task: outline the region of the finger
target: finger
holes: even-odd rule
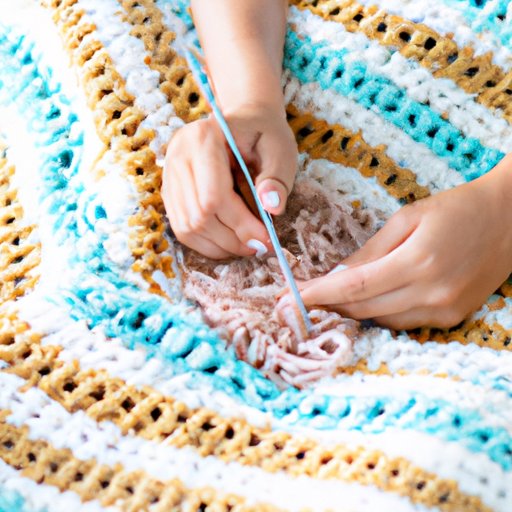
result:
[[[194,178],[193,172],[189,164],[184,164],[181,169],[174,182],[174,186],[175,192],[174,196],[177,201],[177,211],[181,218],[181,223],[186,226],[192,231],[200,232],[205,220],[198,199],[198,195]]]
[[[254,250],[248,247],[241,242],[234,231],[225,226],[217,217],[214,212],[205,212],[199,204],[198,200],[197,185],[191,170],[189,172],[183,171],[180,175],[179,185],[180,189],[180,199],[179,204],[181,207],[179,214],[182,218],[182,224],[187,226],[187,232],[198,235],[203,239],[208,240],[231,255],[248,256],[254,254]]]
[[[220,221],[226,226],[234,231],[241,243],[247,246],[249,244],[255,246],[254,241],[258,242],[266,247],[267,251],[271,249],[271,246],[268,233],[263,223],[254,216],[247,207],[240,196],[238,196],[232,189],[226,194],[225,192],[223,204],[221,205],[217,215]]]
[[[197,201],[197,195],[195,191],[195,185],[191,171],[187,163],[181,161],[175,169],[170,169],[172,176],[172,182],[165,187],[170,191],[166,196],[166,208],[170,213],[171,225],[176,236],[181,243],[202,254],[213,259],[220,259],[234,256],[227,247],[222,247],[217,243],[202,235],[203,228],[208,229],[208,224],[215,225],[215,220],[220,227],[220,222],[214,218],[204,220]]]
[[[371,319],[388,315],[396,315],[410,310],[419,305],[418,297],[421,296],[413,287],[404,287],[370,299],[353,303],[343,304],[338,304],[329,308],[345,316],[355,319]]]
[[[162,198],[173,233],[185,227],[181,225],[181,216],[178,212],[181,206],[178,209],[178,205],[181,201],[179,190],[181,189],[177,183],[176,185],[178,169],[185,167],[185,162],[176,162],[171,166],[167,164],[167,163],[163,174],[162,187]]]
[[[234,256],[213,242],[197,234],[185,234],[179,236],[179,241],[184,245],[211,259],[226,259]]]
[[[254,254],[255,250],[242,243],[234,231],[225,225],[216,217],[209,217],[204,225],[204,230],[200,234],[202,237],[211,241],[220,247],[233,255],[244,256],[249,256]]]
[[[204,135],[202,141],[202,147],[193,153],[192,168],[194,176],[194,180],[197,185],[197,191],[198,201],[202,211],[208,215],[213,215],[217,213],[220,204],[224,203],[226,191],[233,189],[233,180],[230,165],[228,152],[225,146],[223,136],[216,122],[211,122],[204,125]]]
[[[303,299],[306,305],[328,305],[352,303],[376,297],[383,294],[388,293],[408,285],[412,280],[411,269],[404,263],[404,258],[394,252],[372,262],[347,269],[312,280],[301,293]]]
[[[299,291],[302,291],[311,286],[315,285],[316,281],[315,279],[305,281],[303,280],[296,280],[297,288],[298,286]],[[338,265],[329,271],[326,275],[331,275],[341,271],[349,268],[347,265],[343,264],[338,264]]]
[[[375,317],[372,319],[381,326],[391,328],[397,330],[401,330],[412,329],[425,326],[434,326],[436,322],[433,317],[432,308],[424,307],[420,307],[396,314],[386,315]]]
[[[444,306],[440,307],[425,306],[413,308],[409,312],[405,312],[397,315],[385,315],[374,319],[380,324],[391,327],[395,329],[409,329],[423,327],[449,328],[461,323],[473,310],[459,306],[451,307]]]
[[[256,186],[259,196],[263,203],[269,202],[269,213],[276,214],[280,214],[284,212],[286,204],[287,198],[292,189],[297,169],[297,155],[295,142],[292,140],[290,144],[284,144],[282,140],[275,137],[267,136],[263,135],[257,142],[255,149],[259,157],[260,165],[260,171],[256,179]],[[267,195],[272,192],[276,192],[279,197],[278,205],[275,194]],[[293,136],[290,131],[289,135],[293,140]]]
[[[229,155],[224,144],[218,140],[223,138],[216,123],[213,124],[205,135],[203,150],[196,153],[193,163],[194,180],[196,184],[199,207],[205,219],[209,219],[201,231],[202,235],[234,254],[246,256],[256,253],[260,255],[269,250],[268,236],[263,224],[252,214],[243,201],[233,190],[233,181],[230,164]],[[215,216],[217,221],[209,220]]]
[[[357,251],[343,261],[344,264],[353,266],[370,262],[382,257],[391,252],[407,240],[418,225],[415,215],[410,215],[410,208],[405,208],[390,218],[386,224]]]

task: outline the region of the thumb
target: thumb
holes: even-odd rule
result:
[[[278,215],[284,212],[288,195],[288,189],[282,182],[276,179],[270,178],[261,182],[257,187],[258,195],[266,211],[274,215]]]
[[[287,199],[292,189],[297,169],[297,155],[296,144],[290,131],[291,140],[284,141],[277,137],[265,136],[261,137],[256,148],[260,161],[260,172],[256,179],[256,186],[258,194],[265,209],[271,214],[277,215],[282,214],[285,210]]]

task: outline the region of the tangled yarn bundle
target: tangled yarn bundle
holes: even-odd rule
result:
[[[512,282],[505,282],[478,312],[453,329],[423,329],[397,333],[319,310],[311,312],[316,327],[310,340],[302,336],[289,305],[277,298],[283,283],[274,258],[213,262],[177,244],[167,224],[159,189],[165,146],[176,129],[207,114],[208,109],[176,44],[177,34],[194,43],[197,37],[186,0],[0,0],[0,298],[0,511],[178,510],[205,511],[338,510],[342,512],[511,512],[512,503]],[[366,241],[399,207],[477,178],[494,167],[512,147],[512,10],[507,0],[291,0],[283,73],[288,120],[299,144],[299,172],[287,214],[275,223],[297,279],[325,274]]]

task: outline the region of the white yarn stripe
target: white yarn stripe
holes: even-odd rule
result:
[[[141,123],[141,127],[154,130],[155,137],[150,146],[157,156],[157,164],[163,165],[166,145],[174,131],[185,123],[177,117],[173,107],[159,88],[159,73],[145,64],[144,59],[150,54],[145,50],[143,41],[129,34],[133,26],[121,20],[122,8],[116,0],[79,0],[78,4],[87,13],[87,17],[96,25],[96,31],[85,38],[83,44],[92,38],[98,39],[104,46],[114,62],[116,69],[126,82],[126,88],[135,98],[135,105],[147,115],[146,119]]]
[[[492,42],[497,46],[505,46],[504,41],[507,33],[509,33],[508,26],[509,28],[510,18],[502,20],[498,20],[497,16],[502,13],[510,17],[511,8],[509,4],[504,12],[503,10],[503,2],[499,0],[491,0],[484,3],[483,7],[479,8],[471,5],[464,1],[459,3],[445,0],[444,4],[451,4],[451,8],[461,13],[465,19],[467,27],[474,27],[473,32],[483,40]],[[490,29],[482,30],[482,25],[486,23],[489,18],[495,18]]]
[[[399,87],[405,90],[410,98],[421,103],[429,101],[431,109],[440,114],[447,113],[450,123],[468,137],[477,139],[484,145],[507,153],[512,146],[512,126],[500,115],[491,111],[475,101],[474,96],[467,93],[457,86],[452,80],[444,78],[434,78],[430,71],[411,59],[404,58],[399,52],[392,53],[388,48],[360,33],[347,32],[342,24],[332,21],[327,21],[309,11],[290,7],[289,21],[297,25],[295,29],[298,34],[310,37],[315,42],[329,41],[329,47],[333,49],[346,49],[350,52],[347,56],[347,61],[363,62],[371,73],[386,77]]]
[[[141,386],[148,385],[166,396],[175,397],[192,409],[207,407],[215,410],[225,417],[240,418],[250,418],[250,423],[256,426],[265,426],[271,419],[270,415],[256,410],[250,407],[241,405],[239,401],[231,398],[221,391],[209,390],[206,394],[186,387],[190,377],[181,375],[175,376],[166,364],[157,358],[146,359],[146,351],[142,348],[131,350],[124,347],[119,339],[106,339],[103,333],[98,329],[91,332],[84,321],[79,322],[70,319],[68,311],[49,304],[36,292],[30,296],[21,298],[16,304],[19,318],[29,323],[34,331],[43,334],[42,345],[57,345],[62,347],[59,357],[62,361],[70,362],[76,359],[80,362],[80,367],[84,369],[105,369],[110,376],[123,379],[128,385]]]
[[[453,402],[464,407],[473,408],[486,400],[488,405],[504,403],[507,396],[505,392],[471,384],[468,371],[478,358],[487,359],[489,371],[503,370],[502,374],[507,375],[507,368],[512,368],[512,354],[505,352],[500,353],[473,345],[462,346],[456,343],[446,345],[433,342],[422,344],[402,336],[394,341],[388,331],[373,329],[371,334],[358,342],[357,346],[361,345],[358,356],[373,349],[373,359],[369,362],[370,370],[376,370],[380,364],[375,360],[386,362],[394,373],[404,369],[414,375],[392,377],[367,375],[341,376],[320,383],[313,388],[317,391],[347,395],[351,389],[361,395],[372,394],[369,382],[375,382],[380,394],[399,396],[401,389],[414,389],[432,398],[444,398],[451,397]],[[191,408],[207,407],[214,408],[224,417],[246,417],[251,424],[262,426],[270,419],[268,415],[247,407],[242,411],[238,402],[217,391],[213,392],[208,391],[207,396],[200,397],[197,391],[184,388],[187,379],[182,376],[174,377],[163,362],[156,358],[146,360],[144,349],[131,350],[124,347],[119,339],[107,339],[98,331],[89,332],[85,321],[78,322],[70,319],[66,311],[44,302],[36,293],[22,298],[16,303],[19,318],[29,323],[35,331],[44,334],[42,345],[58,345],[62,347],[59,358],[67,362],[77,359],[83,369],[103,368],[113,377],[118,377],[135,386],[149,385],[165,395],[177,397]],[[495,417],[496,425],[501,425],[510,430],[512,423],[512,412],[500,411],[500,415]],[[459,381],[413,374],[415,370],[421,371],[426,368],[430,369],[432,374],[445,372]],[[447,360],[450,364],[440,365],[439,360]],[[407,357],[414,358],[412,362],[407,361]],[[453,349],[455,344],[458,349],[456,353]],[[421,357],[421,363],[416,362]]]
[[[289,73],[285,71],[283,78],[285,86],[285,98],[287,103],[293,101],[297,107],[307,110],[330,123],[339,123],[356,131],[361,129],[365,138],[369,144],[378,145],[383,143],[388,145],[387,152],[394,160],[403,162],[412,170],[422,170],[418,175],[418,182],[423,185],[429,186],[434,193],[440,189],[440,183],[446,188],[451,188],[465,181],[460,174],[450,169],[446,163],[423,145],[417,143],[401,130],[374,113],[365,109],[352,100],[335,94],[331,91],[323,91],[317,84],[307,84],[300,86],[299,81]],[[185,29],[183,23],[178,17],[174,15],[168,2],[157,2],[163,14],[166,26],[175,32],[180,33]],[[389,199],[385,208],[388,217],[399,207],[399,203],[384,191]],[[356,180],[360,182],[359,173],[351,171],[345,172],[344,186],[348,186],[351,181]],[[367,187],[373,189],[370,193],[366,191],[358,199],[367,196],[374,196],[377,189],[383,189],[377,184],[371,185],[371,180],[366,179]],[[363,192],[366,187],[358,188],[358,192]],[[298,12],[293,7],[289,12]],[[375,210],[383,210],[382,205]]]
[[[21,476],[21,473],[0,459],[0,486],[6,490],[16,492],[23,498],[25,502],[23,510],[35,511],[40,512],[46,511],[57,512],[114,512],[118,511],[118,507],[103,507],[97,500],[93,500],[86,502],[82,502],[78,494],[70,490],[62,492],[55,486],[42,483],[40,484],[29,478]]]
[[[466,182],[461,174],[451,169],[446,161],[436,155],[423,144],[418,143],[403,131],[387,121],[373,111],[367,109],[350,99],[329,90],[323,90],[317,83],[300,84],[298,80],[287,73],[287,77],[285,89],[285,98],[287,102],[292,102],[301,110],[307,111],[331,124],[339,124],[355,132],[361,131],[364,141],[373,146],[386,145],[386,154],[400,166],[409,169],[414,172],[420,185],[427,186],[432,193],[451,188]]]
[[[498,379],[508,382],[512,373],[512,353],[508,351],[496,351],[486,347],[480,347],[474,344],[463,345],[457,342],[445,343],[430,342],[420,343],[409,338],[403,334],[394,339],[388,330],[374,328],[369,330],[366,335],[359,338],[354,347],[354,364],[361,360],[366,360],[368,367],[370,371],[376,371],[385,363],[393,374],[402,370],[411,373],[417,373],[425,370],[433,374],[442,374],[465,381],[474,382],[489,386]]]
[[[12,21],[33,37],[45,64],[56,71],[53,76],[62,81],[62,89],[72,101],[73,110],[79,114],[81,127],[84,131],[83,159],[79,171],[80,178],[97,199],[90,207],[91,215],[94,215],[94,206],[99,203],[106,210],[108,221],[92,219],[98,232],[108,236],[103,245],[110,259],[125,271],[126,278],[144,290],[148,286],[141,276],[130,269],[134,259],[128,244],[126,229],[131,230],[126,224],[126,219],[137,211],[138,206],[137,193],[132,183],[126,180],[122,162],[113,159],[111,152],[106,152],[98,164],[106,173],[98,181],[89,171],[103,146],[97,135],[91,111],[87,106],[83,94],[77,94],[76,79],[69,67],[69,58],[63,49],[49,10],[41,8],[37,3],[24,0],[24,10],[6,9]],[[131,35],[128,44],[121,36],[129,33],[130,26],[120,22],[108,24],[114,35],[109,40],[125,42],[127,51],[123,71],[125,80],[134,86],[130,92],[136,96],[138,105],[148,116],[141,125],[146,128],[155,129],[156,135],[150,146],[161,160],[164,156],[163,147],[171,131],[183,123],[175,117],[172,105],[164,104],[152,113],[151,109],[160,101],[164,101],[153,72],[143,63],[145,53],[136,51],[143,44]],[[37,222],[45,208],[44,204],[39,204],[39,175],[33,173],[33,168],[42,165],[42,157],[32,134],[28,132],[22,119],[13,107],[1,111],[11,128],[8,132],[9,157],[18,168],[12,184],[18,185],[20,201],[24,209],[24,218],[29,223]],[[37,231],[42,240],[42,278],[39,285],[54,289],[59,282],[71,280],[69,272],[63,271],[69,258],[76,250],[73,244],[56,245],[52,228],[46,224]],[[92,243],[90,229],[80,242],[80,247]],[[96,32],[85,37],[83,44],[96,36]],[[143,78],[137,85],[134,73],[139,73]],[[116,15],[111,11],[113,21],[119,19],[119,8]],[[122,54],[124,49],[117,44],[114,50]],[[108,7],[107,2],[100,2],[103,9]],[[118,229],[119,224],[126,226],[124,230]],[[35,184],[30,187],[24,186],[30,182]],[[102,27],[106,29],[104,19]],[[150,89],[156,86],[156,91]]]
[[[230,492],[246,497],[249,503],[254,504],[263,502],[290,510],[301,510],[307,507],[318,509],[339,507],[341,502],[349,508],[366,512],[380,512],[384,509],[399,512],[435,510],[412,504],[409,500],[393,494],[383,492],[374,487],[331,480],[321,481],[302,476],[291,477],[281,472],[271,474],[260,469],[233,463],[226,464],[213,457],[202,458],[189,448],[178,449],[129,435],[125,437],[114,424],[107,422],[97,423],[81,411],[70,414],[59,404],[49,399],[45,393],[34,387],[23,393],[17,389],[26,382],[17,376],[1,373],[0,378],[0,408],[13,410],[7,418],[8,422],[19,427],[24,424],[29,426],[29,438],[46,440],[55,447],[70,449],[77,459],[94,459],[100,464],[114,465],[120,462],[127,471],[142,470],[157,479],[179,478],[189,489],[211,486],[220,492]]]
[[[113,339],[106,342],[100,333],[90,333],[84,322],[73,322],[54,309],[36,310],[37,299],[22,299],[24,317],[30,314],[30,321],[36,331],[55,330],[56,323],[64,327],[43,339],[43,345],[59,344],[63,348],[58,357],[65,361],[79,360],[82,369],[104,369],[113,377],[118,377],[135,386],[150,386],[167,396],[176,397],[192,409],[206,407],[227,418],[245,418],[251,425],[263,427],[270,421],[275,431],[286,431],[315,439],[325,445],[344,443],[354,447],[361,446],[382,451],[390,457],[403,457],[415,465],[444,478],[458,481],[462,492],[481,496],[488,500],[488,505],[507,512],[502,506],[507,498],[500,498],[503,488],[508,489],[508,478],[499,465],[489,460],[486,455],[473,453],[456,443],[450,443],[419,432],[386,428],[385,432],[378,434],[359,433],[355,431],[315,429],[313,422],[310,428],[294,427],[248,406],[243,406],[217,390],[209,389],[194,390],[187,387],[190,378],[184,376],[172,377],[161,361],[154,359],[146,361],[143,350],[132,351],[124,348],[119,340]],[[399,396],[402,390],[414,389],[433,397],[452,398],[462,402],[461,406],[475,407],[473,402],[503,403],[504,392],[491,391],[486,395],[482,388],[463,381],[459,382],[425,376],[372,376],[356,374],[352,376],[340,376],[332,380],[333,386],[326,382],[315,387],[319,393],[327,392],[332,395],[343,395],[356,394],[360,396],[375,394],[375,389],[387,396]],[[491,483],[486,480],[489,474],[496,475]],[[382,344],[389,346],[394,341],[385,339]],[[490,498],[488,489],[491,484],[495,487]]]
[[[85,338],[81,337],[83,338],[78,338],[75,340],[77,343],[78,344],[80,339],[81,342]],[[140,358],[141,355],[139,351],[139,353],[135,355],[137,356],[135,357]],[[99,364],[98,361],[95,363],[91,363],[91,367],[95,364]],[[177,386],[178,386],[177,382],[175,382],[175,388],[178,389]],[[122,364],[124,362],[121,358],[119,362]],[[440,450],[444,450],[444,446],[442,446],[441,445]],[[210,399],[210,396],[204,398],[206,402],[206,399]],[[93,356],[91,358],[95,356],[92,354],[89,354],[89,356]],[[412,447],[417,445],[411,444],[411,448]],[[100,355],[98,354],[95,355],[97,357]],[[176,395],[176,393],[172,393],[174,394],[175,397]],[[125,352],[129,352],[131,351],[126,351],[125,349]],[[440,452],[443,453],[447,453],[445,452]],[[111,343],[109,340],[109,344]],[[176,396],[180,396],[179,394]],[[105,344],[102,345],[105,346]],[[399,435],[397,434],[396,434],[397,436]],[[410,450],[413,451],[415,450]],[[492,474],[494,473],[489,473]]]
[[[155,4],[161,12],[163,16],[164,24],[167,28],[181,37],[187,37],[187,28],[185,24],[178,16],[174,14],[172,2],[168,0],[155,0]]]
[[[512,69],[512,51],[497,41],[494,35],[489,32],[475,33],[468,24],[461,12],[448,6],[443,2],[433,2],[429,0],[359,0],[361,4],[369,7],[376,5],[388,13],[398,15],[409,20],[425,24],[444,36],[452,34],[453,39],[459,47],[472,46],[475,50],[476,55],[483,55],[491,51],[493,55],[493,63],[502,67],[506,73]]]

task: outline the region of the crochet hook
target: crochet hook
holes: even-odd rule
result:
[[[261,218],[269,234],[271,242],[279,262],[280,267],[300,313],[307,333],[311,331],[312,325],[309,315],[302,299],[290,267],[285,257],[274,226],[271,215],[265,210],[260,200],[248,168],[238,148],[231,131],[221,111],[215,98],[213,90],[209,82],[208,77],[200,61],[200,57],[197,56],[195,48],[189,48],[183,44],[183,50],[185,54],[193,76],[211,107],[215,118],[219,124],[228,144],[246,179],[255,202]]]

